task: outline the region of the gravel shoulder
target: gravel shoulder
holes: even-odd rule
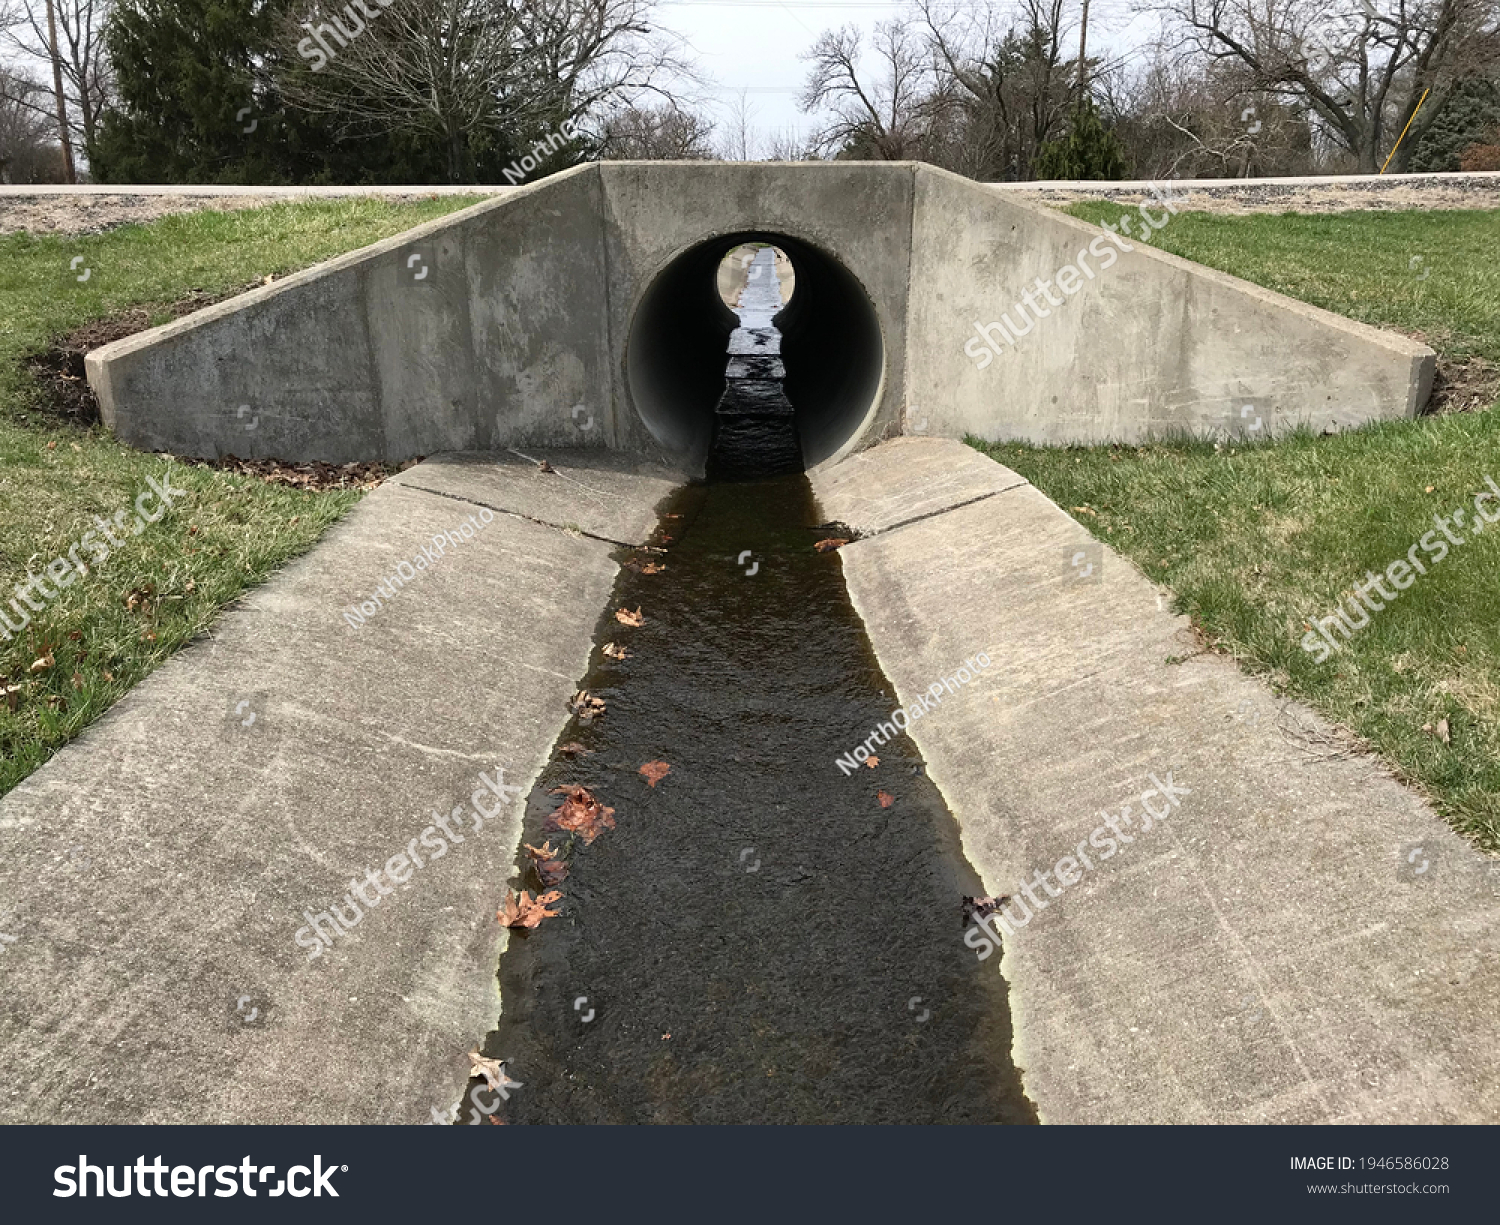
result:
[[[387,187],[329,188],[273,187],[219,188],[153,186],[115,190],[97,187],[0,188],[0,233],[83,235],[199,210],[231,211],[259,207],[288,199],[373,196],[394,200],[416,200],[456,192],[474,195],[498,194],[508,187]],[[1484,209],[1500,209],[1500,172],[1485,173],[1232,180],[1175,180],[1176,193],[1191,193],[1191,208],[1216,214],[1239,215],[1251,213]],[[1151,200],[1149,185],[1143,182],[1043,183],[991,184],[1022,199],[1058,206],[1082,199],[1101,199],[1131,203]]]

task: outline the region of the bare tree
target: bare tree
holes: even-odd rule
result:
[[[61,149],[53,141],[52,128],[47,115],[47,91],[42,85],[0,64],[0,183],[23,184],[53,181],[62,177]]]
[[[754,123],[757,113],[756,108],[749,102],[747,90],[740,90],[729,111],[729,119],[720,151],[725,160],[748,162],[756,159],[759,142]]]
[[[349,131],[372,131],[442,140],[451,182],[472,179],[476,148],[482,145],[522,147],[538,134],[556,133],[564,123],[601,125],[612,112],[650,95],[671,99],[673,83],[692,79],[690,68],[677,57],[675,39],[658,33],[649,19],[655,0],[408,0],[374,9],[364,0],[356,0],[339,11],[324,7],[286,34],[304,61],[284,70],[278,83],[284,96],[316,113],[331,115]]]
[[[1312,136],[1305,109],[1248,91],[1245,70],[1239,66],[1157,55],[1116,87],[1111,83],[1107,108],[1114,114],[1114,130],[1131,156],[1138,178],[1221,178],[1312,173],[1319,168],[1314,159]]]
[[[919,37],[905,20],[893,20],[876,24],[871,52],[877,66],[872,71],[862,64],[862,38],[855,26],[824,32],[802,58],[813,66],[798,104],[806,114],[826,109],[830,118],[813,138],[813,144],[824,153],[847,153],[876,160],[901,160],[920,157],[930,142],[929,124],[939,108],[932,70]]]
[[[76,140],[90,156],[98,134],[101,113],[110,96],[110,77],[102,33],[109,9],[109,0],[0,0],[0,49],[8,49],[20,64],[54,76],[54,98],[46,102],[34,96],[23,98],[0,95],[0,100],[28,107],[37,107],[54,117],[63,137],[65,157],[71,157],[71,145]]]
[[[953,6],[941,0],[916,0],[935,69],[956,97],[963,131],[950,153],[949,168],[979,179],[1024,179],[1030,177],[1030,164],[1040,146],[1057,135],[1076,100],[1072,84],[1077,65],[1062,52],[1067,30],[1064,0],[1021,0],[1018,11],[989,1],[970,7]]]
[[[701,115],[666,103],[655,107],[628,107],[605,120],[599,144],[599,156],[606,160],[650,161],[709,160],[715,156],[712,145],[713,123]]]
[[[1349,154],[1360,172],[1374,173],[1406,124],[1412,120],[1425,90],[1431,93],[1396,159],[1396,169],[1404,169],[1410,149],[1439,114],[1458,81],[1465,75],[1492,70],[1500,61],[1500,4],[1495,0],[1165,0],[1148,6],[1166,18],[1171,53],[1193,52],[1220,64],[1236,64],[1245,70],[1244,93],[1257,92],[1307,108],[1331,141]]]

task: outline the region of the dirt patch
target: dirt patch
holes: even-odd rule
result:
[[[1485,410],[1500,400],[1500,366],[1476,355],[1463,359],[1448,358],[1439,352],[1432,391],[1423,415],[1432,415]]]
[[[89,352],[152,327],[163,314],[176,319],[237,295],[261,283],[256,282],[218,295],[196,291],[166,306],[136,306],[109,318],[92,322],[57,339],[42,353],[26,360],[24,365],[37,381],[42,393],[39,408],[45,413],[80,425],[89,426],[101,421],[98,401],[86,379],[84,358]]]

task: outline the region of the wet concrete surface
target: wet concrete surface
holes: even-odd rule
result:
[[[624,566],[595,644],[624,647],[623,661],[598,651],[582,686],[607,705],[602,717],[571,721],[528,803],[524,842],[558,848],[568,869],[554,917],[513,936],[501,963],[502,1018],[484,1048],[517,1084],[494,1118],[508,1123],[1033,1123],[1036,1116],[1010,1058],[1012,1035],[1004,978],[963,944],[963,898],[984,892],[962,854],[955,824],[912,742],[902,735],[878,750],[878,764],[846,773],[835,765],[899,705],[847,596],[839,553],[813,547],[839,528],[822,522],[806,476],[797,474],[687,486],[669,497],[652,543],[621,555]],[[547,827],[563,786],[584,786],[613,811],[615,824],[589,843]],[[754,405],[773,376],[775,329],[736,333],[745,369],[725,399]],[[758,457],[748,428],[721,425],[718,472],[751,470]],[[523,883],[534,895],[547,888],[523,852]],[[654,787],[640,771],[649,762],[670,766]],[[641,610],[643,626],[622,625],[613,610]],[[757,459],[779,472],[775,440]]]

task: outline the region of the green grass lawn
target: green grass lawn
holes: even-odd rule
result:
[[[10,606],[16,586],[69,552],[100,517],[131,509],[151,478],[170,473],[170,485],[187,491],[170,512],[136,536],[127,530],[108,558],[49,599],[31,587],[32,621],[6,642],[0,626],[0,794],[8,791],[186,641],[205,629],[225,605],[312,544],[359,500],[357,491],[308,492],[124,448],[100,427],[83,428],[42,411],[38,389],[22,364],[62,334],[141,306],[150,322],[165,321],[167,306],[193,294],[223,295],[258,280],[309,266],[471,204],[473,200],[447,197],[418,203],[346,200],[289,203],[232,213],[203,212],[80,238],[20,235],[0,236],[0,610],[18,622]],[[77,555],[86,563],[100,555],[84,546]]]
[[[1407,554],[1441,516],[1463,507],[1469,516],[1488,475],[1500,483],[1500,420],[1490,391],[1487,409],[1383,424],[1336,436],[1304,436],[1248,447],[1193,443],[1061,449],[971,442],[1024,476],[1152,578],[1168,586],[1210,644],[1360,736],[1479,846],[1500,850],[1500,527],[1480,536],[1454,528],[1462,540],[1323,664],[1300,646],[1314,618],[1328,616],[1350,586]],[[1179,216],[1157,235],[1159,247],[1365,322],[1420,334],[1448,360],[1500,360],[1500,275],[1489,249],[1500,236],[1500,213],[1436,212],[1315,216]],[[1095,203],[1069,210],[1091,221],[1115,220],[1125,208]]]

